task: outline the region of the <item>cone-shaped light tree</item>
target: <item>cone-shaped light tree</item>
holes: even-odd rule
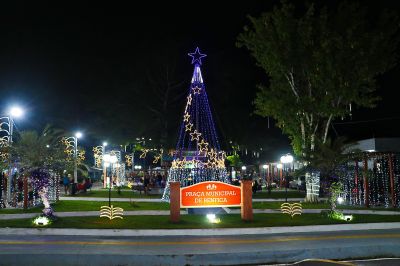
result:
[[[194,66],[194,70],[183,114],[181,127],[172,165],[169,171],[166,189],[164,190],[163,200],[169,200],[169,181],[179,181],[182,187],[205,181],[219,181],[229,183],[225,166],[225,152],[221,151],[206,92],[201,70],[202,58],[207,56],[201,53],[197,47],[195,52],[188,55],[192,58],[192,63]]]

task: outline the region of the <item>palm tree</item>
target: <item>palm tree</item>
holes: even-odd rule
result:
[[[24,182],[24,196],[25,194],[24,208],[27,208],[27,185],[28,181],[35,187],[44,204],[45,209],[43,210],[45,214],[52,214],[51,208],[47,198],[48,181],[51,172],[61,173],[62,170],[66,168],[70,168],[73,162],[68,161],[61,142],[61,138],[63,134],[62,130],[55,129],[47,125],[41,134],[39,134],[35,131],[22,131],[19,136],[10,148],[10,152],[11,160],[18,163]]]

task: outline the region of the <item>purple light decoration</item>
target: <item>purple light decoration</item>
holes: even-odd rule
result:
[[[176,152],[173,156],[174,160],[178,160],[182,161],[183,159],[190,160],[194,159],[204,163],[208,161],[210,157],[205,157],[199,150],[198,141],[192,141],[191,134],[195,131],[201,133],[200,139],[208,143],[208,150],[212,149],[218,153],[220,148],[210,106],[209,105],[207,94],[201,71],[201,59],[207,55],[200,53],[198,46],[194,52],[189,54],[192,58],[192,64],[194,64],[194,69],[188,92],[191,98],[191,105],[186,101],[184,116],[186,111],[190,116],[188,120],[183,120],[180,129],[179,136],[176,147]],[[229,183],[228,176],[225,167],[207,167],[200,166],[192,168],[171,168],[168,175],[168,181],[179,181],[183,187],[205,181],[220,181]],[[169,186],[167,185],[164,191],[163,200],[169,200]],[[193,125],[191,130],[186,130],[185,125],[189,123]]]
[[[188,93],[192,95],[192,104],[188,107],[187,111],[190,115],[190,122],[194,124],[193,128],[200,132],[205,141],[209,142],[209,148],[213,148],[214,150],[219,151],[220,147],[213,119],[208,100],[208,98],[203,80],[200,66],[201,62],[201,59],[207,55],[200,53],[198,46],[194,53],[188,53],[192,58],[192,64],[195,64],[190,86]],[[184,123],[182,123],[180,130],[179,138],[177,144],[177,153],[174,157],[182,159],[184,151],[189,151],[198,150],[196,143],[191,141],[185,129]],[[201,94],[194,94],[192,89],[197,87],[200,88]]]
[[[48,172],[38,169],[40,170],[35,170],[31,172],[30,177],[30,182],[34,188],[35,190],[39,191],[49,186],[50,180],[50,175]]]
[[[208,56],[205,54],[201,54],[198,47],[196,47],[196,49],[194,53],[188,53],[189,56],[192,57],[192,62],[190,63],[195,64],[201,65],[202,64],[201,62],[201,58]]]

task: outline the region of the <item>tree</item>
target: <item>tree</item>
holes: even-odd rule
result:
[[[19,134],[19,138],[13,144],[10,148],[10,156],[12,161],[18,162],[19,168],[19,172],[23,177],[25,182],[29,182],[38,192],[45,207],[43,211],[46,215],[52,215],[52,211],[47,198],[47,193],[50,175],[51,171],[60,173],[66,168],[71,167],[72,163],[68,161],[61,142],[61,138],[63,131],[47,126],[40,135],[35,131],[24,131]]]
[[[309,159],[317,144],[326,142],[330,125],[333,120],[350,115],[352,107],[374,107],[379,98],[374,94],[376,87],[376,77],[394,66],[397,58],[396,49],[399,42],[398,31],[398,17],[386,11],[373,21],[366,19],[368,12],[357,4],[345,2],[330,10],[326,7],[316,8],[314,4],[307,6],[304,13],[299,14],[292,4],[282,1],[281,6],[275,7],[273,11],[262,14],[259,18],[250,17],[251,27],[244,27],[244,32],[238,36],[238,46],[248,48],[258,65],[263,68],[270,79],[269,86],[260,86],[254,102],[256,113],[264,117],[270,116],[276,120],[277,124],[290,139],[295,153]],[[315,196],[309,196],[307,200],[316,201]]]
[[[155,121],[154,126],[152,130],[156,132],[160,132],[159,137],[161,147],[168,147],[172,122],[170,120],[174,117],[170,114],[175,112],[179,102],[179,101],[183,99],[186,93],[182,88],[184,81],[177,81],[176,75],[175,64],[163,63],[157,71],[148,72],[149,92],[151,92],[151,96],[148,96],[148,100],[145,104],[146,109],[149,110]]]
[[[316,149],[313,153],[313,155],[310,159],[310,165],[315,168],[321,171],[321,175],[328,176],[334,174],[338,166],[349,160],[349,155],[353,156],[359,150],[352,149],[353,143],[349,143],[345,137],[339,137],[333,140],[328,138],[325,143],[319,144]]]

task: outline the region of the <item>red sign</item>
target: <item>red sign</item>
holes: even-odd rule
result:
[[[188,207],[192,208],[207,207],[216,207],[241,206],[241,188],[237,186],[232,185],[217,181],[208,181],[199,183],[186,187],[180,189],[181,195],[181,208],[185,208]]]

